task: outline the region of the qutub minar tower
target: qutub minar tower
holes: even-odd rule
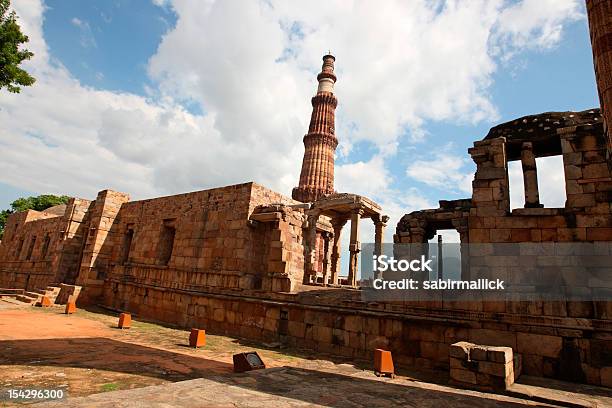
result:
[[[334,193],[334,153],[339,141],[335,136],[335,110],[338,102],[334,94],[334,85],[337,79],[334,73],[334,56],[328,54],[323,57],[322,71],[316,76],[319,83],[317,93],[311,100],[313,109],[308,132],[303,138],[305,150],[298,187],[294,188],[292,194],[293,199],[304,202],[312,202],[326,195]]]

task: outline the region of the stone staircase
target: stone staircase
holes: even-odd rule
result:
[[[47,296],[50,300],[52,304],[54,303],[61,290],[60,286],[48,286],[44,289],[34,289],[31,291],[26,291],[21,294],[16,296],[16,300],[25,303],[33,305],[39,304],[43,296]]]

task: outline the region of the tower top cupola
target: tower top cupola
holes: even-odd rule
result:
[[[323,63],[321,72],[317,75],[317,79],[319,82],[317,93],[328,92],[333,93],[334,89],[334,85],[337,80],[337,78],[334,72],[334,67],[335,57],[330,54],[326,54],[323,58]]]

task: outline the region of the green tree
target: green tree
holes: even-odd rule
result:
[[[36,80],[24,70],[19,67],[22,62],[31,58],[34,54],[26,49],[20,49],[21,45],[27,43],[29,40],[27,36],[23,34],[17,21],[17,17],[14,11],[9,12],[10,0],[0,0],[0,89],[6,87],[9,92],[17,93],[21,90],[20,86],[31,86]]]
[[[0,240],[2,238],[7,219],[9,215],[18,212],[25,211],[30,209],[38,211],[43,211],[54,206],[67,203],[70,197],[64,195],[60,196],[52,195],[38,195],[40,196],[22,197],[17,199],[11,203],[11,208],[9,209],[0,211]]]

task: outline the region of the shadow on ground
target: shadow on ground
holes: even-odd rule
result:
[[[505,401],[500,401],[498,396],[491,395],[492,398],[486,398],[483,394],[477,395],[469,395],[464,392],[454,392],[441,389],[435,386],[412,386],[406,382],[398,384],[394,381],[373,379],[294,367],[285,367],[280,369],[258,372],[254,375],[247,375],[255,381],[243,383],[240,379],[248,376],[243,374],[235,376],[230,380],[230,384],[278,396],[331,407],[365,406],[369,407],[392,406],[415,407],[433,407],[437,408],[452,407],[524,407],[524,404]],[[533,406],[544,406],[535,404]]]
[[[0,365],[54,366],[84,368],[113,371],[159,378],[170,381],[179,381],[198,378],[217,373],[227,373],[232,372],[232,365],[217,361],[114,340],[106,338],[94,337],[90,338],[45,339],[37,340],[14,340],[0,341]]]

